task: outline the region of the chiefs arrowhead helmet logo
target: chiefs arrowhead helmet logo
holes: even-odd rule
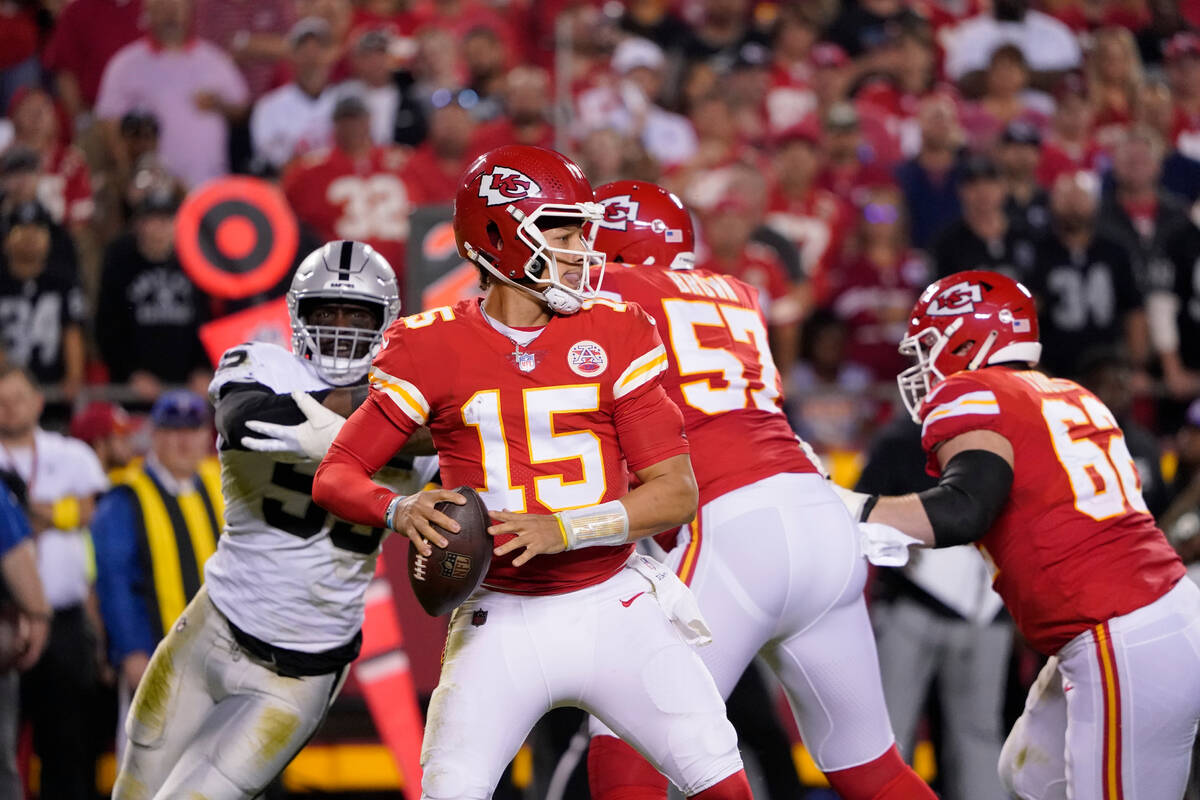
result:
[[[632,200],[631,194],[607,197],[599,202],[604,208],[604,218],[598,222],[599,226],[608,229],[626,231],[628,226],[628,222],[637,220],[639,211],[639,202]]]
[[[501,166],[495,166],[491,171],[481,176],[479,185],[478,196],[487,200],[487,206],[502,205],[541,194],[541,187],[529,177],[517,170]]]
[[[955,316],[969,313],[974,310],[974,304],[982,301],[982,289],[980,285],[963,281],[946,288],[935,297],[928,307],[926,313],[932,316]]]

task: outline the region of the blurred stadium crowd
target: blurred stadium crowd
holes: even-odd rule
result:
[[[699,223],[698,265],[744,278],[762,289],[793,426],[820,452],[850,459],[844,475],[856,479],[864,452],[898,407],[893,377],[905,365],[896,350],[917,292],[935,277],[974,268],[998,269],[1024,281],[1039,298],[1046,370],[1079,379],[1099,394],[1124,424],[1150,507],[1188,561],[1200,557],[1200,143],[1200,2],[1187,0],[215,0],[6,0],[0,4],[0,334],[4,361],[27,368],[55,403],[60,423],[91,399],[117,399],[144,410],[169,387],[187,386],[203,394],[213,366],[198,337],[199,326],[236,308],[203,292],[183,272],[176,251],[176,212],[189,191],[221,175],[249,174],[277,182],[300,224],[304,243],[345,237],[370,242],[391,262],[404,285],[412,210],[450,204],[462,170],[478,153],[511,142],[556,148],[578,160],[594,186],[625,177],[657,181],[679,194]],[[95,441],[112,428],[111,415],[93,408],[76,430]]]

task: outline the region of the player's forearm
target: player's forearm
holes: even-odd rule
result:
[[[316,472],[313,484],[313,499],[319,505],[342,519],[358,524],[382,527],[388,506],[396,495],[390,490],[375,483],[371,478],[405,443],[410,433],[397,427],[373,399],[369,399],[345,423]]]
[[[922,545],[932,547],[935,543],[933,528],[921,499],[915,493],[897,496],[880,497],[864,521],[889,525],[921,541]]]
[[[637,474],[642,483],[623,497],[620,502],[624,505],[629,518],[629,540],[648,536],[689,523],[695,516],[698,504],[698,490],[688,455],[673,456]]]
[[[52,610],[44,595],[37,567],[34,546],[32,540],[26,540],[8,551],[0,561],[0,572],[9,591],[21,611],[31,616],[49,619],[52,614]]]

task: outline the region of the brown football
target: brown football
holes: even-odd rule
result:
[[[408,554],[408,571],[411,586],[423,609],[432,616],[440,616],[453,610],[478,588],[489,568],[494,544],[493,538],[487,532],[490,522],[486,507],[478,493],[472,487],[460,486],[454,490],[468,499],[464,506],[443,501],[434,508],[458,522],[461,528],[458,533],[453,533],[433,524],[434,529],[445,537],[448,543],[446,548],[432,547],[432,554],[426,558],[410,543]]]

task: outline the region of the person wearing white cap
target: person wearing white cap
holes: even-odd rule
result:
[[[584,92],[578,100],[578,122],[581,136],[600,128],[611,128],[638,139],[649,154],[665,167],[688,161],[696,153],[697,137],[691,123],[686,117],[665,110],[656,103],[663,84],[666,58],[661,48],[647,39],[631,37],[620,41],[609,63],[617,81],[612,85],[601,86]]]

